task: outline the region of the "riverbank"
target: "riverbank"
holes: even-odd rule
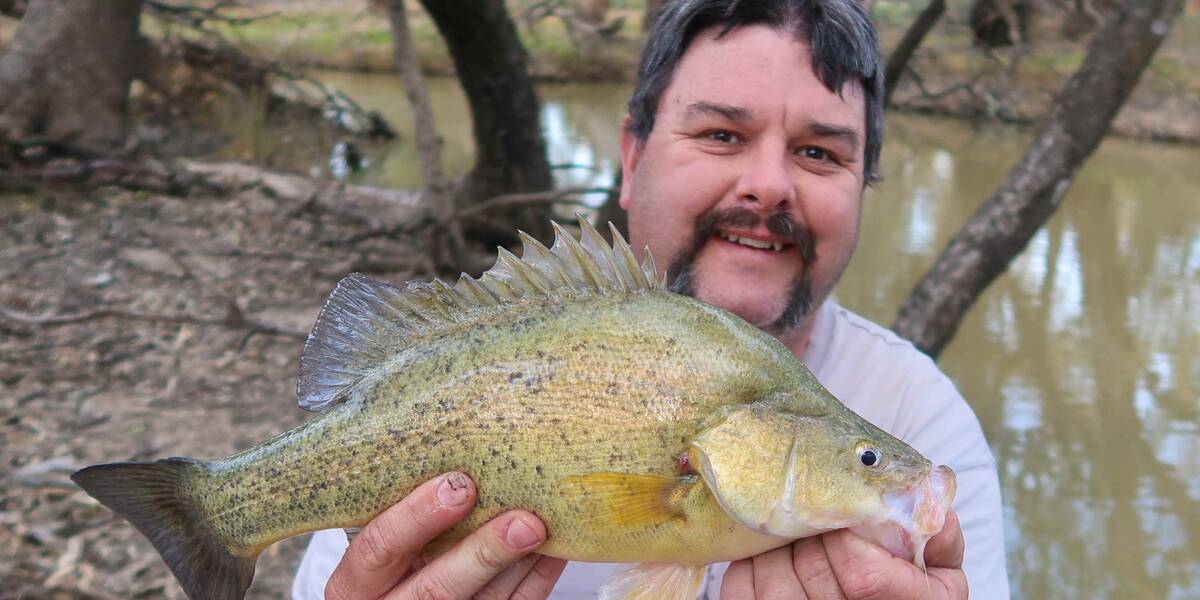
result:
[[[1037,42],[1030,54],[1021,61],[1015,77],[1010,74],[1011,54],[1002,48],[989,56],[972,46],[964,15],[952,9],[929,37],[911,64],[914,75],[905,76],[895,95],[892,109],[1025,124],[1037,122],[1065,81],[1082,63],[1086,47],[1063,39]],[[362,72],[392,72],[392,46],[386,17],[363,2],[348,1],[335,4],[296,3],[268,4],[253,9],[257,15],[274,15],[224,30],[229,36],[250,51],[290,65]],[[1123,137],[1200,144],[1200,51],[1200,15],[1186,15],[1176,23],[1168,39],[1114,125],[1114,133]],[[549,17],[529,26],[521,10],[514,6],[513,15],[530,56],[530,71],[535,80],[553,82],[631,82],[636,74],[636,63],[643,40],[640,3],[610,10],[608,22],[621,22],[609,43],[583,51],[573,44],[561,19]],[[422,70],[432,76],[453,76],[453,64],[434,25],[414,3],[411,27],[415,48]],[[919,9],[906,2],[873,2],[873,12],[886,51],[896,44]]]
[[[107,187],[45,186],[30,194],[0,194],[0,330],[0,582],[0,598],[186,599],[157,553],[137,531],[75,487],[67,477],[76,469],[92,463],[168,456],[225,456],[297,425],[310,416],[295,405],[295,377],[299,352],[326,295],[341,277],[357,270],[397,284],[414,277],[422,258],[407,238],[341,243],[385,212],[340,194],[333,209],[283,192],[308,183],[297,177],[279,176],[268,186],[239,185],[235,193],[197,188],[185,197]],[[285,598],[308,536],[298,536],[265,549],[247,599]],[[43,322],[62,315],[71,317],[57,324]]]

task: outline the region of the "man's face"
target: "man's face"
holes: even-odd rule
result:
[[[717,40],[715,28],[699,34],[688,48],[659,103],[654,129],[642,145],[626,131],[620,140],[625,173],[620,203],[628,211],[631,241],[636,249],[648,245],[660,267],[668,264],[676,289],[728,310],[780,337],[806,331],[808,308],[822,303],[846,266],[856,242],[864,178],[865,106],[860,86],[848,83],[841,96],[828,90],[812,71],[808,47],[786,34],[764,26],[739,27]]]

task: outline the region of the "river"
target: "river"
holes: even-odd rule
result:
[[[999,465],[1004,502],[1009,575],[1017,598],[1200,598],[1200,192],[1200,149],[1108,139],[1087,163],[1056,215],[971,310],[940,362],[979,416]],[[840,303],[881,323],[890,324],[904,298],[950,238],[997,185],[1028,143],[1030,132],[931,117],[893,114],[888,116],[882,183],[867,193],[859,248],[836,294]],[[618,163],[617,129],[630,88],[622,85],[553,85],[540,88],[549,153],[560,185],[609,186]],[[367,153],[373,162],[355,181],[398,187],[420,186],[419,165],[408,134],[410,116],[396,77],[322,72],[319,76],[386,117],[405,133],[387,149]],[[473,142],[465,101],[454,80],[433,80],[430,89],[448,171],[459,175],[470,167]]]

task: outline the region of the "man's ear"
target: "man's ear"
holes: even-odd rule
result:
[[[630,201],[631,183],[642,154],[643,144],[628,128],[632,118],[627,114],[622,123],[620,134],[620,148],[622,167],[622,178],[619,203],[623,209],[628,210]]]

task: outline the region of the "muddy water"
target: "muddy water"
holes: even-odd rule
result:
[[[1011,267],[980,299],[940,361],[978,413],[999,463],[1004,498],[1010,576],[1016,598],[1196,598],[1200,590],[1200,149],[1108,140],[1089,162],[1058,212]],[[884,157],[885,182],[867,194],[860,248],[837,293],[841,303],[880,322],[889,324],[907,293],[956,230],[991,191],[1024,148],[1029,135],[1004,128],[975,128],[957,121],[892,114],[889,118]],[[617,162],[617,129],[628,89],[622,86],[558,86],[542,88],[544,126],[560,185],[608,185]],[[448,170],[462,174],[471,164],[472,140],[465,102],[454,81],[436,81],[430,86]],[[400,88],[391,77],[326,74],[322,76],[403,127],[409,118]],[[370,155],[374,164],[355,179],[405,188],[419,185],[419,167],[411,146],[404,141]]]

